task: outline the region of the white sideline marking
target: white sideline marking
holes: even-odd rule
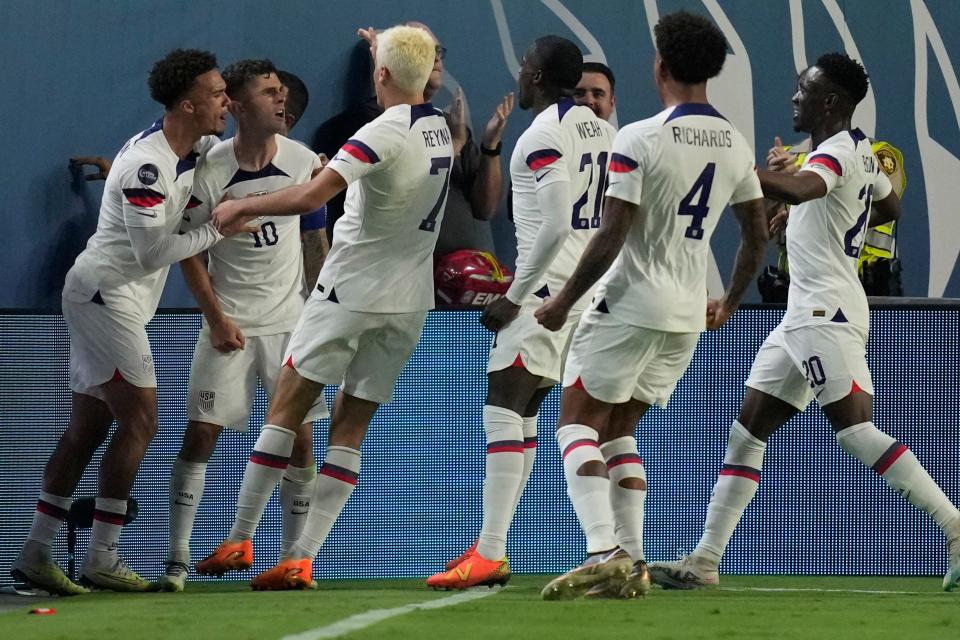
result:
[[[462,603],[487,597],[499,592],[500,588],[485,588],[474,590],[468,590],[451,596],[429,601],[410,604],[388,609],[375,609],[354,615],[334,623],[313,629],[297,634],[285,636],[280,640],[317,640],[327,638],[335,638],[348,633],[366,628],[387,619],[419,610],[429,610],[458,605]]]
[[[716,590],[724,591],[739,592],[802,592],[825,593],[875,594],[912,595],[926,595],[927,592],[888,590],[845,589],[800,588],[776,588],[772,587],[768,588],[758,587],[720,587]]]

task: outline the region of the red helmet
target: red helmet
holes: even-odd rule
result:
[[[459,250],[446,255],[437,262],[434,273],[436,300],[437,304],[442,306],[459,305],[483,306],[503,296],[509,288],[514,275],[499,264],[497,260],[492,254],[477,250]]]

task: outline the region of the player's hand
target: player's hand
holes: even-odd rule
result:
[[[325,167],[329,162],[329,158],[328,157],[325,153],[319,153],[317,156],[321,166],[321,168]]]
[[[102,180],[106,179],[112,167],[111,161],[106,158],[99,156],[76,156],[70,158],[70,164],[82,169],[85,166],[94,166],[98,171],[94,173],[84,173],[84,179],[88,181]]]
[[[254,233],[260,230],[256,227],[247,224],[257,216],[246,214],[243,200],[237,200],[230,198],[227,194],[215,208],[210,218],[218,232],[226,238],[241,233]]]
[[[449,109],[449,122],[453,145],[454,156],[458,155],[466,144],[468,135],[465,113],[465,100],[462,88],[458,88],[454,96],[454,100]]]
[[[723,326],[734,312],[725,307],[722,300],[714,299],[708,299],[707,303],[706,318],[706,328],[709,330],[716,330]]]
[[[787,226],[789,214],[789,207],[783,206],[779,212],[769,221],[769,232],[771,237],[784,232]]]
[[[481,324],[490,331],[497,332],[505,327],[516,318],[520,310],[520,306],[513,303],[504,296],[490,303],[485,307],[480,320]]]
[[[225,317],[215,323],[209,323],[211,345],[217,350],[223,353],[228,353],[237,350],[241,350],[245,348],[245,337],[240,329],[228,318]]]
[[[781,140],[778,136],[775,137],[774,146],[769,150],[767,158],[767,169],[773,171],[782,172],[790,174],[796,173],[798,169],[795,162],[796,157],[784,149]]]
[[[557,298],[547,298],[541,306],[534,312],[534,316],[539,323],[547,329],[551,331],[558,331],[563,327],[568,317],[570,310],[568,306],[560,304]]]
[[[376,43],[378,31],[374,27],[369,26],[365,29],[360,27],[357,32],[357,36],[368,43],[371,56],[375,61]]]
[[[482,137],[482,144],[487,149],[494,149],[500,144],[508,119],[514,107],[514,93],[510,92],[504,96],[502,100],[497,106],[493,115],[486,125]]]

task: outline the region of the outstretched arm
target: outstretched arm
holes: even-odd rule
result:
[[[765,170],[758,170],[757,173],[765,196],[794,205],[825,196],[827,192],[827,186],[823,179],[816,172],[802,170],[792,175],[780,172]]]

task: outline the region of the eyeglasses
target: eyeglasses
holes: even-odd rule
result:
[[[446,58],[447,52],[447,48],[439,45],[435,46],[435,54],[436,58],[442,61]]]

